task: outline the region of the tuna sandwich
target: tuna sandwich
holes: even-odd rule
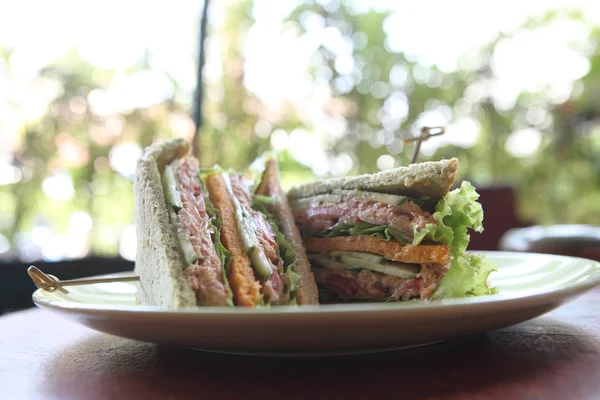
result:
[[[197,159],[190,155],[187,143],[182,138],[159,142],[148,147],[138,162],[134,187],[137,235],[137,252],[135,270],[141,280],[137,298],[141,304],[175,308],[206,306],[216,307],[318,304],[318,292],[302,242],[286,197],[279,184],[279,169],[276,159],[268,159],[259,182],[245,181],[241,174],[216,168],[201,170]]]
[[[435,162],[424,162],[377,173],[318,181],[293,188],[287,194],[298,228],[301,233],[321,296],[321,301],[362,300],[395,301],[455,297],[490,294],[493,290],[486,281],[493,268],[482,255],[466,253],[471,231],[482,232],[483,211],[476,192],[469,182],[462,182],[459,188],[449,191],[454,183],[458,165],[457,158]]]

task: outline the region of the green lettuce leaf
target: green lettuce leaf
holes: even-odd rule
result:
[[[461,183],[461,187],[450,192],[438,202],[433,217],[437,222],[436,224],[429,224],[421,231],[415,230],[414,245],[418,244],[425,239],[448,245],[450,249],[450,267],[448,273],[442,278],[433,294],[433,298],[444,298],[473,296],[490,294],[494,293],[496,289],[489,288],[486,281],[490,273],[496,270],[483,256],[465,253],[470,240],[469,229],[479,232],[483,232],[483,210],[481,204],[476,201],[479,197],[474,187],[467,181]]]
[[[457,253],[466,251],[469,241],[468,229],[472,229],[478,232],[483,232],[483,210],[481,204],[477,202],[479,196],[474,187],[468,182],[464,181],[461,185],[461,187],[450,192],[438,202],[433,217],[437,222],[436,224],[427,224],[424,229],[419,230],[415,227],[413,244],[418,245],[425,239],[448,245]]]
[[[253,197],[253,205],[258,205],[258,203],[261,207],[265,207],[276,203],[276,199],[274,197],[256,194],[254,194]]]
[[[492,272],[497,270],[483,255],[473,254],[462,254],[453,257],[448,273],[440,280],[438,286],[433,294],[432,298],[452,298],[476,296],[492,294],[497,293],[497,288],[488,288],[487,279]]]
[[[257,300],[256,305],[257,308],[270,308],[271,306],[271,304],[269,302],[265,301],[264,294],[265,293],[261,294]]]
[[[290,305],[296,304],[295,293],[298,288],[298,282],[300,275],[295,271],[297,259],[296,254],[290,242],[280,231],[277,221],[268,209],[268,206],[273,204],[276,200],[272,197],[260,195],[254,195],[252,207],[259,212],[263,213],[273,228],[278,246],[279,251],[279,255],[283,261],[284,271],[288,278],[289,282],[284,291],[284,297],[288,299]]]
[[[226,170],[216,163],[214,166],[207,168],[200,168],[199,172],[199,176],[202,183],[203,185],[206,178],[206,177],[213,174],[227,172],[231,172],[227,170]]]
[[[411,240],[397,230],[388,226],[375,225],[370,223],[363,222],[355,224],[347,223],[339,223],[329,230],[324,232],[315,232],[310,236],[325,237],[352,236],[364,235],[377,237],[386,240],[391,240],[406,244],[410,244]]]

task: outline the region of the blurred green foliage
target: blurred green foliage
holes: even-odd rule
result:
[[[463,62],[454,73],[421,66],[401,53],[390,50],[384,28],[388,12],[369,9],[358,13],[344,2],[331,9],[316,1],[304,1],[288,16],[288,22],[302,35],[307,33],[304,21],[317,15],[327,27],[335,27],[352,45],[352,73],[342,73],[336,53],[322,44],[311,57],[311,74],[315,80],[324,81],[331,91],[330,114],[344,118],[346,128],[342,135],[326,141],[324,150],[331,159],[347,153],[353,161],[348,174],[377,171],[381,155],[392,155],[396,166],[409,163],[412,147],[403,148],[399,143],[420,129],[420,119],[426,111],[443,108],[451,111],[453,118],[472,118],[478,122],[479,136],[472,146],[444,145],[420,159],[460,158],[460,179],[469,179],[476,185],[512,184],[518,189],[520,214],[526,220],[542,223],[581,223],[600,224],[600,90],[600,54],[596,45],[600,38],[600,30],[595,29],[589,39],[593,49],[587,53],[591,70],[578,84],[584,89],[562,104],[554,105],[539,93],[521,93],[515,105],[509,109],[499,108],[490,95],[483,95],[475,102],[464,94],[493,77],[492,55],[497,45],[512,34],[503,33],[481,50],[475,62]],[[20,181],[0,187],[0,231],[14,246],[20,232],[29,232],[40,219],[50,221],[57,233],[69,230],[69,217],[75,211],[87,212],[94,222],[90,235],[91,253],[115,255],[123,229],[134,221],[131,178],[113,165],[113,152],[120,145],[134,143],[142,148],[160,138],[182,136],[191,139],[188,97],[165,72],[174,89],[167,101],[144,108],[123,109],[101,114],[90,105],[90,96],[107,90],[116,78],[115,73],[87,63],[74,51],[49,65],[34,79],[33,86],[48,82],[58,85],[59,93],[42,117],[28,124],[19,133],[12,164],[22,172]],[[251,0],[228,3],[223,25],[209,28],[209,35],[220,34],[220,52],[223,74],[220,81],[207,83],[207,93],[218,93],[219,101],[208,101],[204,109],[205,124],[200,131],[200,161],[205,166],[219,164],[225,167],[244,168],[257,156],[271,147],[269,135],[256,135],[256,124],[266,120],[272,132],[280,128],[288,132],[296,128],[315,129],[292,109],[287,109],[277,118],[269,117],[260,99],[244,87],[244,43],[248,30],[253,25]],[[531,157],[518,157],[506,150],[506,143],[513,130],[530,127],[543,132],[540,147]],[[74,195],[67,200],[51,199],[42,189],[45,177],[65,171],[72,176]],[[315,178],[313,171],[295,159],[288,150],[280,154],[285,186]],[[522,29],[535,29],[559,18],[582,19],[581,14],[570,12],[552,12],[526,22]],[[524,118],[533,104],[541,104],[547,116],[533,125]],[[128,74],[132,75],[151,69],[148,60],[143,58]],[[11,69],[11,50],[3,49],[3,69]],[[65,157],[64,148],[71,149],[75,156]],[[415,34],[433,34],[424,30]]]

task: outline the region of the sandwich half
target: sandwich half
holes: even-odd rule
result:
[[[217,168],[201,170],[196,159],[190,155],[188,143],[181,139],[173,139],[156,143],[148,147],[138,162],[134,186],[137,236],[137,250],[135,270],[140,279],[138,297],[140,304],[177,308],[199,306],[241,306],[252,307],[269,305],[318,304],[318,292],[293,215],[279,184],[279,174],[277,160],[269,160],[258,185],[259,193],[253,193],[252,188],[239,174]]]
[[[323,301],[352,300],[368,300],[391,301],[480,295],[492,293],[493,289],[488,286],[487,279],[493,268],[483,256],[466,253],[469,237],[469,230],[482,231],[483,211],[475,189],[466,181],[459,188],[449,191],[454,183],[459,161],[454,158],[437,162],[424,162],[377,173],[318,181],[293,188],[287,194],[298,228],[301,233]]]

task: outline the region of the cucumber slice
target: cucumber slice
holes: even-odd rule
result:
[[[250,257],[252,266],[257,276],[260,280],[265,281],[271,277],[273,270],[270,263],[263,250],[260,246],[257,237],[258,228],[253,218],[241,204],[233,192],[230,179],[228,173],[221,173],[229,194],[234,204],[236,220],[242,241],[247,253]]]
[[[174,169],[171,165],[167,165],[163,173],[162,180],[163,190],[165,198],[166,203],[174,208],[175,211],[179,211],[182,207],[182,205],[178,183],[176,179]]]
[[[344,256],[356,258],[372,263],[377,264],[383,264],[389,262],[382,256],[377,254],[371,253],[362,252],[346,251],[337,251],[328,251],[328,254],[332,256]]]
[[[199,258],[194,249],[191,243],[188,238],[183,237],[182,235],[178,235],[179,243],[180,248],[184,257],[185,261],[190,265],[194,264]]]
[[[181,254],[187,264],[186,267],[195,263],[199,258],[194,249],[188,237],[179,232],[179,224],[177,215],[174,209],[169,206],[169,216],[177,237],[178,246]]]
[[[420,266],[416,265],[389,261],[383,257],[375,254],[367,253],[344,251],[330,251],[327,255],[310,253],[308,257],[311,262],[315,262],[323,267],[333,269],[343,269],[347,270],[354,269],[367,269],[373,271],[408,279],[413,278],[420,272]]]
[[[290,202],[291,208],[302,210],[306,209],[315,204],[330,203],[338,203],[349,197],[356,197],[379,202],[391,205],[400,205],[412,199],[404,196],[383,193],[369,192],[357,190],[340,190],[332,193],[312,196],[294,200]]]
[[[307,256],[312,266],[317,267],[321,267],[331,269],[337,269],[344,270],[349,268],[345,265],[336,261],[326,255],[314,253],[307,253]]]
[[[343,264],[349,267],[361,267],[373,271],[408,279],[413,278],[419,273],[420,267],[413,265],[394,262],[389,262],[382,264],[370,262],[360,258],[345,256],[340,257],[342,264]]]
[[[408,197],[402,196],[383,193],[369,192],[359,192],[359,196],[368,200],[376,201],[387,204],[392,205],[400,205],[409,200],[411,200]]]
[[[260,280],[264,281],[268,280],[271,276],[273,272],[271,265],[269,261],[264,252],[258,247],[254,247],[250,249],[249,254],[255,271],[257,275]]]

